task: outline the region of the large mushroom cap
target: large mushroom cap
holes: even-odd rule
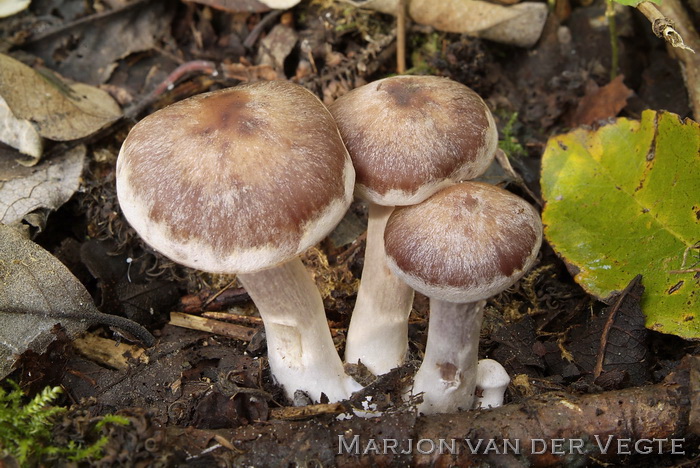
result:
[[[432,298],[457,303],[467,303],[486,299],[514,284],[534,263],[542,238],[542,227],[540,217],[534,208],[522,199],[502,189],[480,182],[464,182],[444,189],[420,204],[396,209],[389,219],[385,232],[385,244],[389,266],[395,273],[415,290]]]
[[[147,243],[178,263],[212,272],[248,273],[276,265],[294,257],[319,241],[338,223],[352,200],[354,170],[333,118],[317,97],[302,87],[288,82],[277,81],[248,84],[196,96],[167,107],[145,118],[132,129],[122,146],[117,163],[117,191],[121,208],[129,222]]]
[[[446,185],[460,180],[471,179],[484,172],[492,160],[497,146],[497,130],[490,111],[482,99],[468,87],[446,78],[431,76],[396,76],[373,82],[355,89],[335,101],[329,108],[335,119],[352,158],[357,175],[357,194],[368,201],[381,205],[394,206],[418,203]]]

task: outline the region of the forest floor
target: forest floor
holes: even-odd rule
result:
[[[428,300],[418,294],[410,320],[410,356],[407,365],[371,382],[362,395],[341,404],[293,406],[272,380],[267,366],[264,330],[250,298],[231,276],[206,274],[178,266],[143,244],[121,215],[115,193],[115,162],[121,144],[134,123],[157,109],[195,94],[256,80],[282,79],[297,82],[318,94],[326,104],[357,86],[398,72],[396,17],[327,0],[304,2],[284,12],[267,10],[254,1],[111,0],[107,1],[38,0],[18,15],[0,20],[0,51],[38,69],[44,68],[70,80],[95,86],[113,96],[122,111],[119,119],[79,141],[46,142],[42,161],[50,161],[82,144],[87,149],[80,186],[62,206],[24,219],[35,241],[63,263],[87,289],[101,312],[126,317],[146,327],[157,339],[151,348],[98,324],[76,340],[57,330],[54,342],[40,354],[26,349],[9,376],[31,395],[49,385],[63,388],[59,403],[70,407],[53,431],[54,442],[93,441],[101,434],[110,435],[102,457],[88,462],[98,466],[434,466],[616,466],[699,466],[700,458],[698,401],[693,380],[700,375],[700,344],[644,328],[638,288],[616,306],[599,302],[574,281],[570,268],[545,241],[534,269],[512,288],[488,301],[479,355],[500,361],[512,377],[504,408],[422,418],[401,401],[400,394],[423,356],[428,319]],[[482,96],[495,115],[502,143],[516,174],[496,166],[485,176],[541,208],[540,163],[548,137],[579,127],[595,128],[617,117],[639,119],[644,109],[666,110],[687,119],[694,117],[680,65],[661,40],[652,34],[647,20],[633,8],[618,8],[619,68],[617,78],[611,78],[612,54],[604,3],[557,1],[547,17],[539,41],[525,48],[409,22],[405,42],[408,73],[446,76],[469,86]],[[333,234],[302,257],[320,287],[336,346],[341,354],[363,264],[366,205],[358,200]],[[367,446],[367,440],[431,441],[456,438],[463,450],[460,455],[414,450],[405,453]],[[464,439],[499,441],[509,437],[523,442],[523,453],[467,452]],[[375,419],[345,418],[368,397],[385,413]],[[615,312],[626,319],[614,321],[621,334],[601,344],[601,324]],[[94,431],[95,421],[107,414],[125,415],[131,424]],[[586,450],[552,450],[552,439],[580,440],[586,435]],[[589,439],[594,434],[632,442],[603,451]],[[596,369],[602,353],[617,353],[616,366]],[[0,159],[16,161],[18,152],[0,144]],[[359,445],[344,451],[340,436],[349,443],[360,434]],[[541,439],[550,449],[538,455],[533,439]],[[655,440],[649,454],[634,442]],[[697,25],[700,12],[687,9]],[[683,454],[670,440],[682,440]],[[32,92],[17,81],[18,92]],[[3,182],[11,178],[3,165]],[[0,466],[13,466],[9,457]]]

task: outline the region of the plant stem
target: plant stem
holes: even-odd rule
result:
[[[614,0],[606,0],[606,10],[605,14],[607,19],[611,45],[611,62],[610,79],[611,81],[618,75],[619,61],[619,53],[617,33],[614,4]]]

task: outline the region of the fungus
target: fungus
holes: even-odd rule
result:
[[[414,378],[413,395],[423,394],[423,401],[417,409],[425,414],[455,411],[472,407],[477,376],[478,344],[484,306],[487,299],[511,286],[533,265],[542,240],[542,227],[540,217],[534,208],[522,199],[502,189],[480,182],[464,182],[442,190],[418,205],[397,208],[388,220],[385,232],[385,243],[388,265],[397,276],[417,291],[430,298],[430,315],[424,360]]]
[[[510,378],[507,372],[501,364],[492,359],[482,359],[478,361],[477,370],[476,386],[480,393],[476,398],[475,406],[478,408],[495,408],[503,405],[505,392],[510,382]]]
[[[317,402],[323,392],[332,402],[346,398],[360,386],[346,375],[333,343],[319,291],[298,256],[326,236],[341,219],[352,200],[355,171],[332,117],[317,97],[299,85],[276,81],[247,84],[195,96],[156,112],[139,122],[130,132],[121,149],[117,163],[117,191],[121,209],[131,225],[149,245],[179,264],[213,273],[236,274],[260,311],[266,332],[269,362],[273,375],[291,400],[296,389],[305,391]]]
[[[386,264],[383,237],[386,222],[394,207],[419,203],[440,189],[461,180],[474,178],[484,172],[493,159],[497,143],[497,131],[492,115],[481,98],[468,87],[446,78],[431,76],[397,76],[373,82],[353,90],[333,103],[329,108],[335,119],[353,161],[357,176],[355,194],[369,203],[369,216],[364,264],[360,285],[347,336],[345,358],[348,363],[362,362],[376,376],[402,364],[408,349],[408,317],[413,303],[413,291],[391,273]]]

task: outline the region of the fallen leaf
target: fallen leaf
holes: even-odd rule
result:
[[[524,2],[509,6],[500,5],[478,0],[445,0],[438,2],[431,0],[409,0],[408,5],[408,13],[415,22],[432,26],[441,31],[474,35],[497,42],[524,47],[532,47],[541,35],[548,12],[546,3]],[[367,8],[393,15],[397,14],[399,0],[372,0],[366,1],[342,0],[357,7]]]
[[[190,0],[194,3],[203,4],[219,10],[235,13],[239,12],[260,13],[269,11],[272,7],[267,5],[265,1],[249,0]],[[298,4],[298,0],[291,0],[290,3]]]
[[[649,351],[646,341],[648,332],[644,326],[644,319],[640,302],[644,289],[641,283],[635,278],[629,288],[617,298],[611,299],[611,305],[595,315],[583,328],[575,328],[569,340],[568,350],[574,355],[576,364],[599,383],[600,377],[617,372],[625,381],[625,386],[634,385],[642,385],[650,379]],[[620,382],[615,382],[615,385],[600,385],[605,389],[620,388]]]
[[[38,160],[43,152],[43,142],[41,137],[30,121],[15,118],[12,112],[4,99],[0,95],[0,140],[24,154],[31,156]]]
[[[645,289],[642,304],[647,328],[689,339],[700,339],[700,139],[700,126],[692,120],[681,121],[675,113],[643,111],[641,121],[620,119],[595,131],[581,129],[551,138],[543,156],[541,185],[546,204],[543,214],[546,238],[575,274],[575,280],[595,296],[607,302],[614,292],[623,290],[635,275],[643,274]]]
[[[260,51],[257,60],[257,64],[263,66],[268,65],[277,71],[277,78],[282,79],[285,77],[284,72],[284,61],[294,48],[298,40],[298,33],[292,28],[283,24],[278,24],[272,28],[265,38],[260,41],[261,43]]]
[[[40,34],[35,35],[23,45],[23,49],[42,59],[47,67],[71,79],[93,85],[103,84],[109,79],[120,60],[132,54],[153,49],[165,35],[169,34],[171,19],[176,9],[174,4],[164,0],[135,0],[115,9],[82,17],[77,20]]]
[[[79,187],[87,150],[84,145],[80,145],[51,160],[44,161],[31,169],[27,169],[27,174],[7,180],[0,171],[0,223],[11,224],[21,220],[29,213],[38,209],[45,208],[55,210],[70,199]]]
[[[148,345],[152,345],[153,337],[144,329],[137,324],[121,317],[103,314],[96,309],[88,292],[63,264],[40,246],[26,238],[15,228],[0,224],[0,323],[0,379],[10,373],[19,355],[28,350],[41,354],[54,339],[53,327],[60,322],[69,337],[75,337],[89,325],[103,323],[117,327],[134,335]]]
[[[0,94],[5,100],[16,118],[32,121],[42,137],[60,141],[76,140],[93,134],[121,116],[121,111],[117,103],[105,91],[80,83],[68,84],[51,74],[41,74],[30,67],[9,56],[0,54]]]
[[[580,100],[576,110],[569,123],[570,127],[575,127],[583,125],[591,125],[599,121],[615,117],[626,105],[628,98],[632,96],[633,91],[624,85],[622,74],[618,76],[605,86],[600,87],[591,80],[587,83],[585,96]]]

